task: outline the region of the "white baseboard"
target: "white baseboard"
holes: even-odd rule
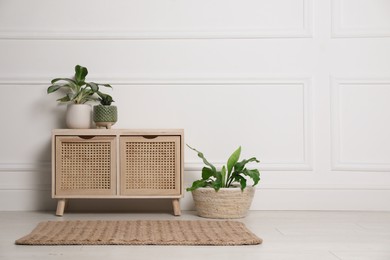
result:
[[[251,209],[256,210],[340,210],[373,211],[390,211],[390,205],[387,200],[390,196],[390,187],[385,183],[381,185],[359,185],[351,183],[340,185],[336,183],[320,183],[314,184],[309,182],[298,184],[291,183],[287,177],[283,178],[284,184],[277,180],[271,181],[270,177],[274,172],[263,175],[264,181],[257,186],[256,194]],[[51,175],[49,170],[41,171],[29,171],[26,167],[27,171],[6,171],[0,172],[0,211],[24,211],[49,210],[54,212],[57,202],[51,198]],[[70,210],[85,211],[108,211],[112,210],[119,211],[170,211],[171,204],[169,200],[114,200],[99,200],[76,200],[70,203]],[[185,196],[181,201],[182,210],[193,210],[194,206],[190,192],[185,192]],[[185,179],[184,186],[189,187],[192,181],[198,177],[198,172],[185,172]],[[289,176],[294,173],[288,172]]]
[[[390,190],[291,190],[269,189],[258,189],[252,204],[251,210],[323,210],[331,211],[335,210],[346,211],[390,211],[390,205],[387,198],[390,198]],[[44,210],[55,211],[56,201],[50,198],[50,191],[34,190],[0,190],[0,211],[33,211]],[[70,210],[83,211],[126,211],[130,212],[135,211],[170,211],[170,202],[166,200],[161,203],[157,200],[144,202],[146,200],[76,200],[70,203]],[[194,208],[191,193],[186,193],[184,198],[180,201],[182,210],[193,210]]]

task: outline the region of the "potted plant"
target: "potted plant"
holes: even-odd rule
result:
[[[103,92],[98,91],[97,94],[99,96],[98,100],[100,101],[100,105],[98,105],[94,106],[93,111],[93,119],[97,127],[105,127],[109,129],[113,125],[117,122],[117,107],[110,104],[114,101],[110,95],[102,93]]]
[[[258,169],[250,169],[246,168],[247,163],[254,162],[260,162],[254,157],[240,161],[241,146],[230,156],[226,164],[219,170],[204,157],[203,153],[187,145],[190,149],[194,150],[206,166],[202,168],[202,178],[193,182],[192,186],[186,189],[192,193],[196,209],[199,216],[209,218],[242,218],[246,216],[251,204],[255,191],[254,185],[257,185],[260,179],[260,174]],[[250,186],[247,186],[247,179],[251,179],[254,183]]]
[[[57,91],[61,89],[65,92],[65,96],[56,100],[62,103],[68,103],[66,117],[66,125],[70,128],[91,128],[92,110],[90,105],[85,103],[89,101],[96,101],[97,99],[95,93],[99,91],[99,86],[112,87],[108,84],[100,84],[92,82],[86,82],[85,80],[88,73],[87,68],[76,64],[75,69],[75,74],[73,78],[56,78],[51,81],[52,85],[48,87],[47,92],[49,94]]]

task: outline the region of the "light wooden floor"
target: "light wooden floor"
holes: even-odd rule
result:
[[[205,246],[20,246],[14,245],[14,240],[30,232],[38,222],[48,220],[114,219],[127,219],[131,220],[140,219],[182,219],[186,220],[199,219],[194,212],[183,212],[182,217],[174,217],[167,213],[135,214],[124,213],[120,214],[112,214],[96,213],[92,214],[66,213],[62,218],[54,216],[52,212],[0,212],[0,259],[27,259],[31,260],[60,259],[84,260],[93,259],[157,259],[174,259],[189,260],[193,259],[254,260],[285,260],[362,260],[390,260],[390,212],[321,212],[299,211],[251,211],[249,216],[242,220],[248,228],[264,240],[263,245],[253,246],[221,247]]]

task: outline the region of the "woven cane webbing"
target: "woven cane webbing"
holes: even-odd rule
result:
[[[178,178],[180,178],[178,165],[179,155],[178,137],[171,140],[153,140],[153,141],[128,138],[122,145],[123,151],[125,157],[122,161],[124,169],[122,169],[122,178],[124,178],[123,188],[128,193],[137,193],[137,190],[161,191],[172,192],[179,190],[179,183]]]
[[[74,191],[83,192],[94,191],[109,191],[113,188],[112,183],[113,166],[112,149],[113,149],[111,140],[92,141],[90,142],[85,140],[81,142],[67,141],[65,138],[60,144],[60,149],[58,154],[57,152],[57,189],[59,193],[65,194]]]

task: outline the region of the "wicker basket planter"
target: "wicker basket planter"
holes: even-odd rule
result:
[[[255,187],[246,187],[243,192],[239,187],[235,188],[222,188],[217,192],[212,188],[199,188],[192,191],[192,195],[194,200],[196,210],[198,215],[202,217],[209,218],[223,219],[240,218],[244,218],[247,214],[254,196],[255,191]]]

